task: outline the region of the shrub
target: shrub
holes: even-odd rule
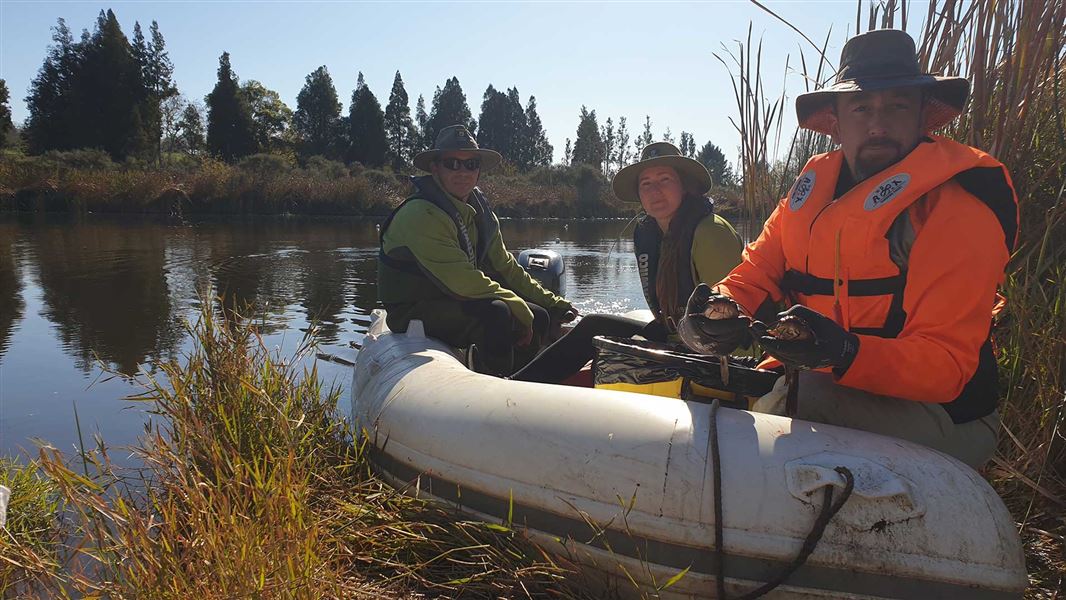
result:
[[[272,154],[263,154],[261,153],[248,156],[242,159],[237,165],[240,170],[245,172],[264,177],[275,177],[289,172],[293,166],[291,162],[283,156]]]

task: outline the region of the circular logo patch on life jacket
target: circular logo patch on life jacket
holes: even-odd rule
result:
[[[876,210],[896,197],[906,188],[911,178],[908,173],[898,173],[891,176],[878,185],[867,197],[864,203],[864,210],[869,211]]]
[[[813,190],[816,179],[816,173],[812,170],[801,175],[796,181],[790,194],[788,206],[793,211],[799,210],[803,205]]]

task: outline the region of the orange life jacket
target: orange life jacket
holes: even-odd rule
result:
[[[937,195],[967,192],[992,209],[1002,227],[1008,254],[1016,246],[1018,215],[1017,197],[1004,166],[988,154],[944,138],[928,137],[900,162],[858,184],[834,200],[844,154],[839,150],[811,158],[780,208],[780,242],[786,270],[779,286],[789,302],[806,305],[832,318],[853,333],[889,338],[897,338],[907,321],[903,301],[912,244],[921,227],[921,202],[936,202]],[[964,422],[992,413],[998,400],[995,359],[990,341],[981,348],[977,371],[956,400],[944,405],[955,422]],[[993,307],[989,306],[989,328]]]

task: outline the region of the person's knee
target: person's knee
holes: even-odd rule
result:
[[[533,314],[533,327],[535,335],[542,339],[546,334],[550,326],[550,316],[547,310],[541,306],[533,303],[526,303]]]

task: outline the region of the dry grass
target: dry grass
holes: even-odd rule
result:
[[[149,381],[141,399],[157,411],[160,424],[147,428],[138,452],[144,466],[135,473],[114,468],[102,441],[72,462],[50,447],[41,450],[40,463],[19,469],[20,477],[39,482],[36,494],[23,485],[15,495],[51,503],[34,512],[64,539],[61,548],[40,545],[41,536],[17,534],[4,547],[4,562],[19,564],[0,571],[6,594],[124,598],[315,598],[503,597],[530,598],[582,597],[570,570],[541,553],[521,535],[503,526],[470,521],[392,490],[370,474],[362,447],[352,446],[352,436],[336,412],[339,391],[322,389],[314,368],[299,372],[277,357],[265,350],[253,327],[217,317],[207,302],[204,314],[193,330],[195,349],[185,362],[161,365],[162,381]]]

